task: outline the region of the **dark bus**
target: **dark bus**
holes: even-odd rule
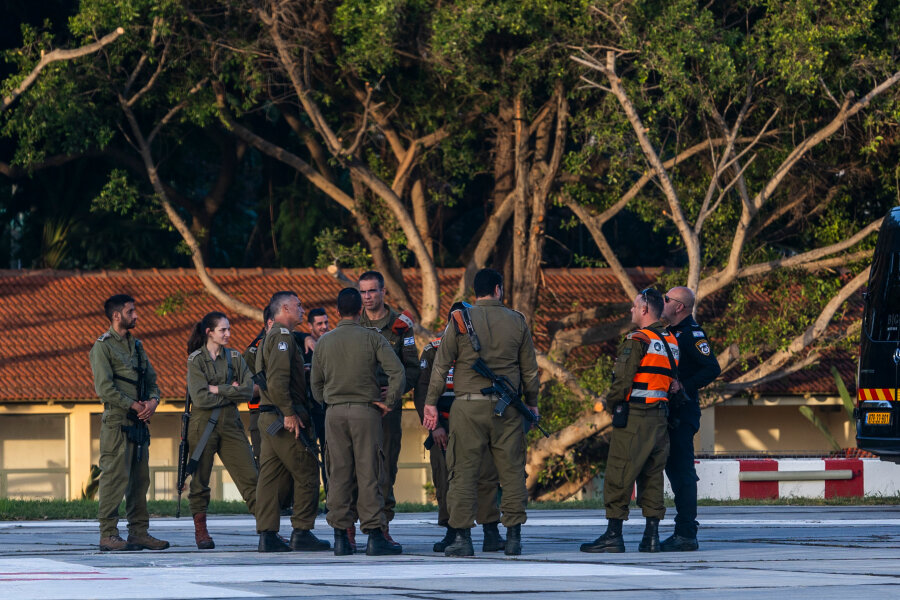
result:
[[[882,223],[874,253],[865,299],[865,306],[860,343],[856,421],[858,447],[876,454],[883,460],[900,463],[900,357],[900,207],[891,210]]]

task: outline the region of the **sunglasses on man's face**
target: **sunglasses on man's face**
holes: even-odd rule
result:
[[[666,295],[664,298],[665,303],[673,302],[677,302],[683,306],[685,306],[685,304],[679,300],[670,297]]]

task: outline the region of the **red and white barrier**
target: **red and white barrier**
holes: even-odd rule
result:
[[[805,459],[705,459],[695,461],[698,477],[698,497],[703,499],[726,500],[749,499],[770,499],[792,497],[815,498],[900,496],[900,465],[874,459],[830,458],[822,459]],[[666,478],[666,494],[672,496],[670,484]],[[789,472],[800,472],[793,476]]]

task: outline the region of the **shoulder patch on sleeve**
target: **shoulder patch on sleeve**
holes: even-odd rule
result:
[[[111,335],[109,332],[105,332],[105,333],[98,337],[97,341],[104,341],[112,336]]]
[[[284,327],[280,327],[280,333],[285,335],[289,335],[291,333],[288,329]]]
[[[411,336],[404,338],[403,342],[404,346],[414,346],[415,344],[415,338],[412,336]]]
[[[626,335],[626,340],[633,340],[638,341],[645,344],[649,344],[650,340],[648,336],[644,333],[640,331],[635,331]]]
[[[420,368],[423,369],[427,368],[428,364],[427,360],[423,358],[420,362]]]
[[[695,345],[702,355],[706,356],[710,356],[711,352],[711,349],[707,339],[703,339],[697,341]]]
[[[706,337],[705,333],[701,330],[693,330],[693,336],[696,338],[704,338]]]
[[[201,352],[201,348],[191,353],[188,358],[189,361],[193,361]]]
[[[232,358],[236,358],[241,357],[241,354],[236,350],[232,350],[231,352],[231,356]]]
[[[256,346],[252,346],[248,348],[248,351],[252,354],[253,354],[257,353],[258,349]]]

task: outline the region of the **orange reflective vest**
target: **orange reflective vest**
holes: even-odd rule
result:
[[[668,354],[659,335],[650,329],[643,329],[629,334],[628,339],[635,339],[647,345],[647,350],[634,377],[631,389],[627,400],[651,404],[661,401],[668,401],[668,391],[674,378],[674,374]],[[677,366],[679,358],[679,351],[676,337],[664,329],[662,336],[668,345]]]

